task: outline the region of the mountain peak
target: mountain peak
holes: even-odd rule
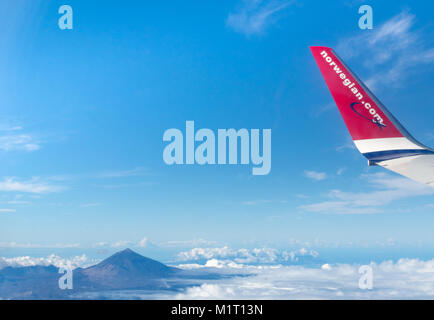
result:
[[[100,263],[100,264],[105,263],[105,264],[109,263],[118,264],[122,261],[133,261],[138,262],[153,261],[162,265],[164,265],[156,261],[141,255],[138,253],[129,248],[125,249],[117,252],[107,258],[101,262]]]
[[[135,253],[133,254],[138,254],[138,253],[129,248],[127,248],[125,249],[117,252],[114,254],[130,254]]]
[[[86,276],[90,281],[103,284],[106,283],[116,283],[117,286],[128,285],[131,283],[142,283],[151,279],[170,277],[176,270],[157,261],[143,256],[129,248],[128,248],[114,254],[106,259],[95,265],[82,270],[82,274]]]

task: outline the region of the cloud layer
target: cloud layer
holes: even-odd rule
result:
[[[424,261],[416,259],[401,259],[396,262],[386,261],[379,264],[373,263],[369,266],[373,269],[373,290],[363,290],[359,288],[359,280],[361,276],[358,265],[343,264],[337,265],[324,264],[322,267],[312,268],[301,266],[250,266],[237,264],[236,268],[227,263],[220,266],[227,272],[249,273],[250,277],[238,277],[214,281],[207,281],[201,285],[189,288],[183,292],[159,298],[193,299],[432,299],[434,295],[434,260]],[[215,260],[212,264],[218,264]]]
[[[54,254],[52,254],[46,257],[39,257],[37,258],[28,256],[24,256],[9,258],[0,257],[0,269],[7,267],[18,267],[41,266],[46,266],[53,265],[57,267],[69,266],[73,268],[80,267],[84,266],[90,262],[86,255],[84,254],[80,256],[75,256],[69,259],[63,258]]]
[[[227,246],[222,247],[208,248],[194,248],[188,251],[183,251],[178,254],[178,261],[195,261],[215,259],[226,259],[222,262],[230,260],[236,263],[249,264],[264,264],[277,263],[298,262],[301,257],[306,257],[315,258],[319,255],[316,251],[303,248],[290,251],[282,251],[272,248],[261,248],[245,249],[247,248],[234,249]]]
[[[130,291],[120,291],[110,298],[131,299],[432,299],[434,295],[434,259],[425,261],[418,259],[409,259],[403,258],[396,261],[386,261],[379,263],[371,263],[373,278],[373,288],[369,290],[363,290],[359,288],[359,281],[362,276],[359,272],[361,266],[357,264],[333,264],[329,263],[313,267],[302,265],[262,264],[253,264],[240,262],[236,255],[244,256],[244,253],[224,247],[217,250],[196,250],[189,252],[196,258],[213,256],[202,264],[181,264],[176,266],[185,269],[205,269],[225,276],[218,279],[205,279],[196,285],[181,290],[167,291],[163,294],[159,291],[154,292],[136,290]],[[76,256],[66,259],[51,253],[48,257],[36,258],[25,256],[10,258],[0,258],[0,269],[8,266],[17,267],[41,265],[45,266],[52,265],[59,267],[65,266],[84,267],[94,264],[86,255]],[[254,251],[260,256],[264,252],[269,252],[264,256],[273,257],[277,252],[271,253],[267,250],[257,250],[253,249],[248,256],[255,256]],[[307,255],[312,253],[300,248],[295,254]],[[214,256],[230,257],[235,254],[235,258],[218,259]],[[243,260],[256,262],[256,259],[245,259]],[[100,293],[96,293],[95,298],[101,297]]]

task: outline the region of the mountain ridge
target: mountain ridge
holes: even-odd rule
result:
[[[179,291],[187,287],[197,285],[206,280],[220,278],[224,276],[206,269],[186,270],[168,266],[158,261],[143,256],[129,248],[115,253],[97,264],[84,268],[79,267],[73,270],[73,290],[60,290],[59,285],[59,279],[63,276],[59,272],[59,268],[52,265],[44,266],[6,267],[0,270],[0,299],[85,299],[96,294],[98,299],[110,298],[110,294],[106,295],[104,293],[120,290],[144,290],[148,292]]]
[[[95,265],[84,268],[77,268],[73,270],[73,290],[61,290],[58,284],[59,278],[63,275],[59,273],[59,268],[52,265],[44,266],[6,267],[0,270],[0,298],[7,299],[47,299],[67,298],[71,294],[88,291],[109,290],[138,289],[163,289],[167,288],[167,280],[176,276],[181,270],[164,264],[155,260],[143,256],[128,248],[127,249],[117,252]]]

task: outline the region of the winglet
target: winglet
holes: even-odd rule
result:
[[[414,154],[422,154],[433,151],[416,141],[404,128],[386,108],[369,90],[363,83],[343,62],[334,52],[331,48],[320,46],[312,46],[310,49],[314,57],[338,108],[358,150],[368,158],[371,163]]]

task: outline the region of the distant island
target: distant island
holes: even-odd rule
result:
[[[86,268],[77,268],[73,270],[73,289],[67,289],[63,290],[59,288],[59,279],[62,275],[57,267],[53,266],[6,267],[0,270],[0,299],[91,299],[104,299],[111,297],[103,292],[126,290],[169,291],[180,291],[187,287],[199,284],[206,279],[216,279],[231,276],[218,274],[208,270],[184,270],[168,266],[155,260],[143,256],[130,249],[126,249],[116,253],[97,264]]]

